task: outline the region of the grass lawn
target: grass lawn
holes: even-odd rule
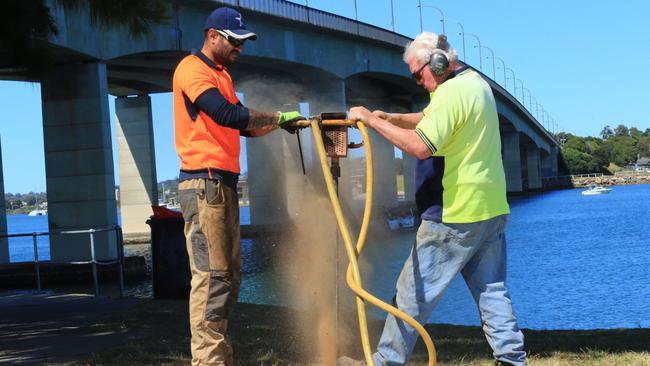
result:
[[[72,364],[131,365],[188,365],[190,359],[187,302],[167,300],[143,300],[135,309],[106,323],[97,325],[109,331],[135,334],[126,344],[85,357]],[[238,304],[230,326],[231,334],[238,365],[319,365],[319,360],[315,358],[315,344],[309,342],[312,336],[308,330],[295,331],[301,325],[310,325],[312,317],[308,314],[294,311],[280,307],[246,304]],[[618,330],[555,331],[524,330],[531,365],[548,366],[562,365],[589,366],[632,365],[650,365],[650,329],[616,329]],[[440,325],[427,325],[436,345],[438,354],[438,365],[493,365],[490,351],[479,327]],[[411,365],[426,365],[426,351],[422,342],[418,342]],[[350,344],[342,345],[353,356],[360,357],[359,346],[354,339]],[[373,322],[370,327],[374,338],[381,332],[382,322]]]

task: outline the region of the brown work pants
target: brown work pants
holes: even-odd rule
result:
[[[184,229],[192,276],[189,309],[191,336],[192,365],[234,365],[232,348],[227,333],[228,318],[237,300],[241,281],[241,251],[238,198],[236,190],[223,184],[219,180],[201,179],[191,179],[179,183],[179,199],[185,223]]]

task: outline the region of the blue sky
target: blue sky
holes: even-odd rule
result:
[[[479,69],[479,55],[476,38],[465,35],[465,55],[463,51],[459,21],[466,32],[478,36],[482,45],[491,49],[533,95],[533,114],[538,102],[561,129],[581,136],[598,135],[605,125],[615,126],[622,123],[645,130],[650,124],[646,109],[650,102],[646,89],[650,82],[650,75],[646,70],[650,63],[650,27],[646,17],[650,10],[650,2],[639,0],[623,0],[614,6],[612,2],[580,0],[518,1],[422,0],[423,28],[438,33],[442,31],[439,9],[444,13],[446,33],[451,44],[467,62]],[[38,84],[0,81],[0,108],[3,117],[0,126],[5,192],[45,191],[45,179],[40,88]],[[178,164],[173,145],[171,94],[160,94],[152,95],[158,181],[177,176]],[[418,0],[393,0],[395,32],[414,37],[420,30]],[[391,30],[391,0],[357,0],[358,20]],[[309,6],[355,19],[355,2],[351,0],[307,0]],[[482,70],[487,75],[493,77],[491,54],[487,49],[482,48]],[[496,81],[504,85],[502,63],[496,59]],[[114,98],[110,97],[109,103],[114,136]],[[513,93],[512,80],[507,80],[507,88]],[[521,100],[521,89],[515,93]],[[525,106],[530,102],[526,93]],[[293,1],[305,5],[306,1]]]

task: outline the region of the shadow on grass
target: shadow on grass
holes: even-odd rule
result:
[[[588,351],[592,353],[621,354],[628,352],[650,352],[650,329],[621,329],[599,330],[543,330],[545,331],[523,329],[526,351],[531,355],[541,358],[552,357],[559,352],[581,354]],[[438,352],[438,360],[450,362],[463,360],[484,359],[492,359],[492,352],[487,343],[480,327],[472,327],[445,325],[426,325],[427,329],[432,336]],[[413,360],[426,360],[426,350],[422,342],[418,341]]]
[[[234,315],[230,322],[230,333],[238,365],[303,365],[316,364],[316,342],[312,342],[313,334],[309,334],[313,317],[308,314],[281,307],[247,304],[238,304]],[[187,364],[191,357],[189,347],[190,338],[187,305],[186,301],[150,300],[142,302],[137,310],[115,318],[112,322],[117,327],[133,331],[140,336],[126,344],[78,360],[81,364],[157,365],[161,364],[176,365]],[[586,351],[613,354],[629,352],[650,352],[650,329],[615,329],[611,330],[568,331],[548,331],[524,330],[527,351],[537,357],[549,357],[558,352],[582,354]],[[434,338],[440,363],[453,364],[492,359],[491,351],[479,327],[440,325],[427,325],[427,329]],[[361,359],[360,347],[357,339],[349,339],[347,343],[339,345],[342,352]],[[422,342],[418,341],[413,358],[414,362],[426,362],[426,350]],[[370,326],[371,342],[375,344],[383,326],[383,322],[372,322]],[[350,328],[348,334],[356,334],[356,329]]]

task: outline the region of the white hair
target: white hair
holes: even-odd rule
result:
[[[412,58],[416,59],[420,65],[427,63],[430,59],[435,50],[438,50],[446,56],[450,63],[457,62],[458,56],[455,49],[451,48],[445,37],[441,37],[434,33],[428,32],[422,32],[412,41],[406,44],[403,56],[404,63],[409,63]]]

